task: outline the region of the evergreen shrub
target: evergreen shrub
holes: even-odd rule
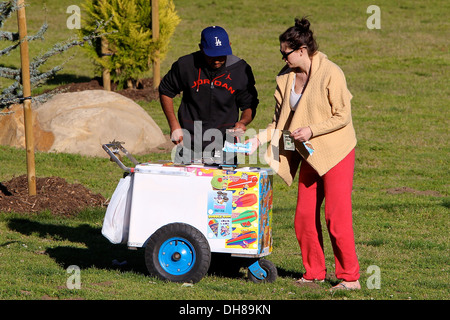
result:
[[[98,21],[108,21],[103,41],[106,40],[107,50],[102,49],[101,39],[97,39],[92,46],[85,46],[99,70],[107,69],[110,73],[111,80],[117,82],[120,88],[131,85],[135,86],[137,81],[143,77],[147,72],[151,70],[153,61],[158,57],[163,60],[169,48],[169,41],[180,21],[175,9],[174,0],[159,0],[159,15],[160,33],[159,38],[156,42],[152,36],[152,9],[150,0],[85,0],[83,7],[86,12],[82,15],[84,19],[80,31],[81,35],[90,34],[96,28]]]

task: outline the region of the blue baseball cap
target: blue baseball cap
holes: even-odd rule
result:
[[[227,32],[222,28],[218,26],[212,26],[204,29],[201,34],[201,46],[204,52],[207,56],[214,57],[230,55],[232,54],[232,50],[230,44],[229,38]]]

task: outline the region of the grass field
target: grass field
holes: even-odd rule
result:
[[[450,92],[448,78],[450,60],[448,43],[450,2],[446,1],[376,1],[381,10],[381,29],[367,29],[366,22],[370,15],[366,11],[371,1],[299,1],[289,0],[257,1],[174,0],[181,21],[173,37],[169,54],[162,64],[162,75],[178,57],[197,49],[201,29],[210,25],[222,25],[229,32],[234,53],[248,61],[254,71],[260,98],[259,110],[251,128],[263,129],[272,117],[276,74],[283,65],[279,52],[278,35],[293,24],[295,16],[309,15],[321,51],[342,68],[353,96],[352,104],[353,118],[358,140],[353,198],[356,246],[360,264],[362,290],[355,292],[339,292],[332,294],[327,290],[335,281],[329,281],[312,288],[297,288],[292,282],[304,272],[293,228],[296,193],[296,187],[287,187],[275,176],[273,225],[274,243],[273,253],[268,257],[278,267],[279,277],[273,284],[252,284],[244,276],[232,277],[211,272],[200,282],[192,286],[163,282],[146,275],[142,251],[128,251],[125,247],[112,245],[100,234],[104,209],[85,210],[74,218],[57,218],[45,212],[39,215],[0,214],[0,299],[133,299],[206,300],[215,299],[284,300],[316,299],[323,300],[449,300],[449,273],[449,97]],[[78,182],[107,197],[111,196],[122,173],[116,165],[104,159],[65,154],[36,153],[36,172],[39,177],[60,176],[71,182]],[[46,18],[49,26],[45,41],[30,45],[31,56],[74,34],[66,28],[67,6],[81,3],[76,0],[47,0],[45,12],[41,1],[29,0],[27,11],[29,33],[35,32]],[[87,80],[94,76],[94,68],[82,50],[78,48],[53,60],[56,65],[74,55],[65,65],[64,70],[46,87],[54,87],[67,82]],[[26,173],[25,151],[0,146],[0,181],[5,181]],[[158,102],[140,103],[167,134],[168,128]],[[71,265],[80,266],[81,289],[67,289],[66,282],[69,276],[66,270]],[[371,265],[379,268],[381,279],[380,289],[370,289]],[[329,241],[324,241],[328,272],[334,272],[332,249]],[[19,61],[16,55],[1,58],[0,66],[16,65]],[[151,154],[137,157],[141,161],[169,158],[168,154]],[[125,267],[115,267],[110,263],[114,259],[127,262]],[[15,22],[11,19],[4,29],[11,30]],[[1,89],[7,84],[0,79]]]

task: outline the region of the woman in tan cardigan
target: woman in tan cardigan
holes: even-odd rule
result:
[[[287,184],[291,185],[300,165],[297,205],[295,219],[295,229],[302,255],[303,264],[306,271],[301,279],[297,280],[297,284],[324,280],[326,273],[320,218],[320,207],[325,198],[325,218],[334,252],[337,278],[344,280],[332,289],[360,289],[359,278],[359,264],[356,256],[352,221],[352,210],[351,197],[353,178],[356,138],[351,116],[351,94],[347,88],[345,77],[341,69],[318,50],[308,19],[295,19],[295,26],[288,28],[280,37],[280,51],[286,64],[277,77],[277,87],[274,95],[276,104],[273,120],[265,130],[250,140],[255,150],[257,146],[270,141],[265,157],[267,162]]]

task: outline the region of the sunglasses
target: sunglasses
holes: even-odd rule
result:
[[[300,47],[299,49],[295,49],[289,52],[287,52],[287,53],[280,50],[281,56],[282,54],[282,59],[285,60],[287,60],[288,56],[295,51],[304,48],[306,49],[307,47],[305,46]]]
[[[280,50],[281,56],[282,54],[282,59],[287,60],[288,56],[295,51],[297,50],[293,50],[289,52],[287,52],[287,53]]]

